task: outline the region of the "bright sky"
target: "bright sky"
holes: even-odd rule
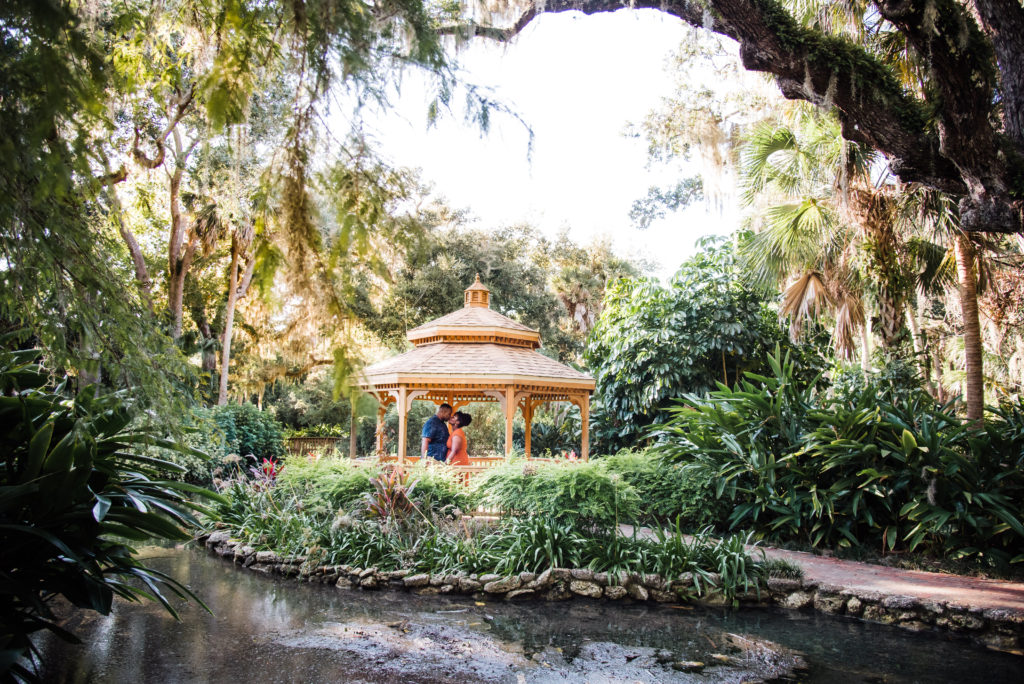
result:
[[[723,214],[700,205],[661,219],[642,231],[632,227],[628,215],[631,205],[653,185],[669,186],[688,174],[682,168],[648,167],[645,140],[624,137],[627,123],[638,123],[672,91],[672,77],[665,69],[666,61],[686,36],[682,22],[654,10],[627,11],[589,16],[574,12],[540,16],[508,46],[477,38],[458,55],[468,81],[491,89],[532,127],[535,135],[531,156],[528,149],[528,135],[522,124],[502,115],[494,117],[490,133],[482,136],[475,124],[463,122],[460,111],[426,130],[427,95],[425,85],[407,77],[395,112],[372,119],[367,130],[394,164],[421,168],[424,178],[455,208],[468,208],[486,228],[527,221],[552,236],[566,227],[574,240],[585,243],[598,236],[611,236],[618,252],[642,256],[657,264],[657,275],[667,278],[693,249],[695,240],[703,235],[731,233],[738,221],[738,213],[728,209]]]

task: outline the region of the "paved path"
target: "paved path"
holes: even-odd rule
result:
[[[1002,609],[1024,614],[1024,583],[961,576],[943,573],[899,569],[859,562],[818,556],[810,553],[762,547],[768,557],[786,559],[799,565],[804,570],[804,580],[851,590],[856,593],[875,592],[885,596],[911,596],[923,601],[942,602],[979,610]],[[648,536],[653,534],[648,528],[640,528],[637,536]],[[625,525],[621,527],[623,534],[632,535],[634,528]]]

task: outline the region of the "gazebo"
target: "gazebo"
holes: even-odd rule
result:
[[[541,342],[539,332],[490,309],[490,292],[477,275],[475,282],[465,290],[464,307],[408,331],[407,337],[415,349],[367,367],[356,385],[378,399],[377,453],[384,456],[383,421],[389,403],[396,402],[399,419],[398,462],[405,463],[408,442],[408,414],[412,401],[419,400],[451,404],[455,410],[472,402],[497,402],[505,417],[505,458],[512,452],[513,423],[517,409],[521,411],[525,424],[525,452],[528,459],[531,455],[531,426],[535,408],[544,402],[570,402],[578,406],[581,414],[581,458],[587,461],[589,449],[589,402],[596,382],[589,376],[539,353]]]

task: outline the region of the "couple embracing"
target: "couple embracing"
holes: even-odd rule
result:
[[[451,405],[444,403],[439,406],[437,413],[425,422],[422,431],[421,455],[424,459],[428,457],[453,465],[470,465],[468,457],[468,441],[463,429],[471,424],[472,419],[470,415],[460,411],[454,413]]]

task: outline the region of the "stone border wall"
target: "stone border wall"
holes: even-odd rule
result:
[[[538,574],[527,572],[509,576],[493,574],[416,574],[409,570],[385,571],[341,565],[312,565],[304,556],[283,557],[271,551],[260,551],[231,539],[227,531],[197,536],[196,541],[217,555],[253,571],[346,588],[408,590],[422,595],[441,594],[471,595],[479,599],[530,599],[557,601],[580,598],[668,603],[695,603],[708,606],[723,606],[728,603],[720,593],[698,596],[692,573],[685,573],[672,581],[655,575],[629,574],[614,582],[606,574],[584,569],[553,568]],[[992,649],[1024,655],[1024,613],[999,609],[982,610],[947,602],[920,601],[914,597],[855,591],[806,580],[770,578],[765,591],[741,593],[737,597],[742,605],[776,605],[789,609],[848,616],[871,622],[917,631],[936,629],[963,635]]]

